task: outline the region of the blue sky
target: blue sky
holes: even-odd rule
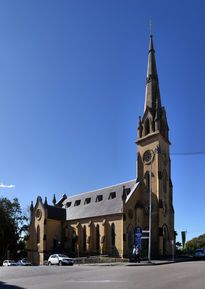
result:
[[[204,88],[205,48],[205,20],[204,15],[205,1],[183,1],[97,0],[87,1],[21,0],[17,1],[0,0],[0,130],[1,134],[0,149],[0,195],[11,198],[18,197],[24,209],[40,194],[43,198],[47,195],[50,203],[54,192],[58,199],[64,193],[70,195],[114,184],[135,178],[136,147],[134,143],[136,136],[138,115],[143,113],[149,34],[149,22],[152,18],[154,39],[162,102],[166,108],[170,131],[171,153],[180,153],[205,151],[204,120],[205,92]],[[204,205],[205,201],[205,154],[197,155],[172,155],[172,177],[174,188],[175,226],[177,231],[186,230],[188,239],[205,232],[203,222],[205,215]],[[2,185],[15,185],[7,189]]]

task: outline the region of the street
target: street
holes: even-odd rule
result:
[[[30,267],[0,267],[0,289],[59,289],[86,289],[90,288],[105,289],[154,289],[171,289],[175,288],[180,289],[205,289],[205,261],[197,261],[195,262],[188,262],[149,266],[127,266],[123,264],[116,266],[103,266],[95,265],[91,266],[87,265],[75,265],[72,267],[60,267],[56,266],[50,267],[46,266]]]

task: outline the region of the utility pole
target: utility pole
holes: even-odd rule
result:
[[[151,262],[151,248],[152,232],[152,162],[156,154],[159,153],[159,147],[156,147],[152,152],[151,162],[150,163],[149,180],[149,236],[148,253],[148,262]]]
[[[152,234],[151,230],[152,220],[151,221],[152,207],[152,185],[151,187],[152,181],[152,166],[150,163],[149,179],[149,236],[148,253],[148,262],[151,262],[151,232]]]

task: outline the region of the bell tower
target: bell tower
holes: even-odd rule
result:
[[[152,255],[167,255],[171,254],[171,247],[174,241],[174,213],[172,197],[171,165],[170,156],[169,126],[168,126],[165,108],[162,106],[160,93],[158,77],[152,33],[150,36],[147,71],[146,80],[146,84],[144,110],[143,117],[139,117],[138,128],[137,148],[138,152],[137,161],[137,180],[143,184],[143,193],[147,194],[150,189],[150,174],[151,176],[152,213]]]

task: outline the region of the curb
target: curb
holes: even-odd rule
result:
[[[144,263],[146,262],[142,263],[144,262],[140,263],[134,263],[128,264],[125,266],[155,266],[164,265],[177,263],[174,261],[168,261],[160,262],[156,262],[152,261],[154,262],[148,262]]]
[[[152,266],[163,265],[177,263],[174,261],[168,261],[160,262],[153,261],[153,262],[148,263],[150,262],[133,263],[96,263],[88,264],[90,263],[84,264],[77,264],[75,265],[84,266],[101,266],[99,267],[107,266],[105,267],[110,266],[124,266],[128,267],[131,266],[129,267],[146,266]]]

